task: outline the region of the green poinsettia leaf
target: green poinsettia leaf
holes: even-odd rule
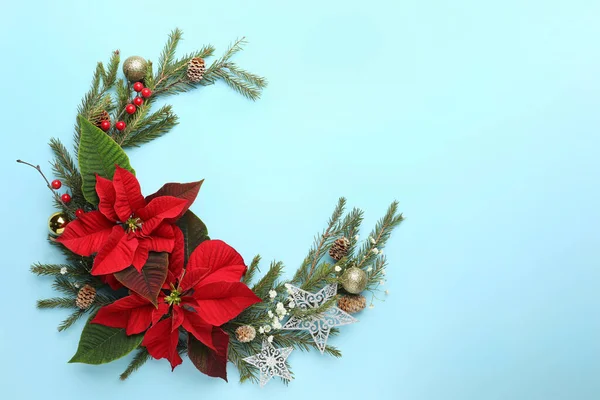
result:
[[[113,328],[98,324],[92,324],[91,320],[95,317],[94,313],[88,320],[82,332],[76,354],[72,358],[68,363],[81,363],[97,365],[107,363],[123,357],[139,346],[143,338],[143,334],[127,336],[124,328]]]
[[[150,252],[146,263],[139,273],[136,268],[132,266],[114,274],[115,278],[124,286],[150,301],[156,306],[161,289],[166,279],[167,275],[169,262],[168,253],[164,252],[159,253],[155,252]]]
[[[78,116],[81,133],[78,156],[79,160],[79,167],[82,178],[82,191],[85,198],[91,204],[97,205],[99,200],[95,189],[96,181],[96,174],[108,179],[112,179],[117,165],[135,174],[128,157],[124,150],[109,136],[82,116]]]
[[[186,264],[189,257],[196,247],[206,240],[209,240],[208,231],[206,226],[199,217],[189,210],[177,221],[177,224],[182,231],[184,236],[185,254],[185,260]]]

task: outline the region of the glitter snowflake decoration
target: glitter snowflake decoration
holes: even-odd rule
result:
[[[319,350],[324,353],[330,331],[334,327],[345,325],[357,322],[359,321],[337,307],[333,306],[324,312],[312,317],[302,318],[292,316],[281,329],[288,330],[308,330],[311,334]],[[337,294],[337,284],[329,284],[318,292],[313,294],[292,285],[287,285],[288,290],[294,299],[296,306],[302,310],[320,307]]]
[[[267,340],[263,340],[262,345],[262,351],[253,356],[242,359],[246,362],[257,367],[260,371],[260,387],[264,386],[272,378],[276,376],[280,377],[289,381],[293,379],[286,365],[286,361],[293,349],[292,347],[281,348],[277,349]]]

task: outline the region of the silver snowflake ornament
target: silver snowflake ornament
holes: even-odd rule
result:
[[[273,345],[266,340],[263,340],[261,353],[242,359],[246,362],[257,367],[260,371],[260,387],[264,386],[272,378],[276,376],[280,377],[289,381],[293,379],[286,365],[286,361],[293,349],[293,347],[289,347],[276,349]]]
[[[290,330],[308,330],[311,334],[319,350],[324,353],[330,331],[334,327],[345,325],[357,322],[359,321],[334,305],[323,312],[314,316],[303,318],[292,316],[281,329]],[[287,285],[288,290],[292,296],[298,308],[302,310],[307,310],[320,307],[325,304],[328,300],[335,296],[337,292],[337,284],[329,284],[318,292],[313,294],[292,285]]]

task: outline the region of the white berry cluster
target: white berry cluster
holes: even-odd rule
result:
[[[273,330],[282,329],[281,321],[289,314],[289,309],[295,308],[295,303],[292,297],[288,297],[287,302],[287,308],[282,301],[277,302],[274,310],[268,310],[267,313],[268,317],[271,321],[270,323],[259,327],[259,333],[263,334],[267,334]],[[273,302],[278,295],[277,291],[273,290],[269,290],[269,296]],[[271,335],[266,339],[270,342],[272,342],[273,336]],[[290,290],[288,287],[288,291]]]

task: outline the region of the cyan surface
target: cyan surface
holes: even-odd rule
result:
[[[0,397],[8,399],[125,399],[170,398],[239,399],[312,398],[439,400],[591,400],[600,397],[599,202],[600,6],[597,1],[341,1],[120,2],[111,1],[2,2],[0,83],[3,147],[0,172],[3,189],[2,270],[0,337]],[[60,335],[55,328],[68,312],[35,310],[35,299],[54,295],[48,279],[36,278],[27,271],[31,262],[62,260],[45,242],[46,220],[52,209],[50,196],[36,172],[14,163],[16,157],[42,164],[49,173],[47,140],[54,135],[70,142],[77,104],[88,87],[95,64],[119,47],[124,58],[133,54],[156,59],[170,30],[178,25],[186,34],[179,51],[186,52],[211,42],[222,52],[230,41],[245,34],[251,43],[236,60],[245,68],[266,75],[271,83],[260,102],[251,103],[221,84],[170,99],[182,122],[171,134],[129,154],[147,194],[168,181],[207,180],[193,209],[206,221],[212,237],[227,240],[249,260],[255,254],[285,262],[291,276],[340,195],[367,211],[363,238],[393,199],[398,199],[407,219],[386,248],[391,264],[388,271],[390,295],[331,342],[344,351],[342,360],[295,352],[290,358],[297,379],[287,387],[276,381],[264,388],[238,384],[233,367],[229,384],[200,375],[188,361],[171,373],[166,360],[151,362],[124,384],[117,379],[129,359],[98,367],[65,363],[75,351],[82,324]]]

